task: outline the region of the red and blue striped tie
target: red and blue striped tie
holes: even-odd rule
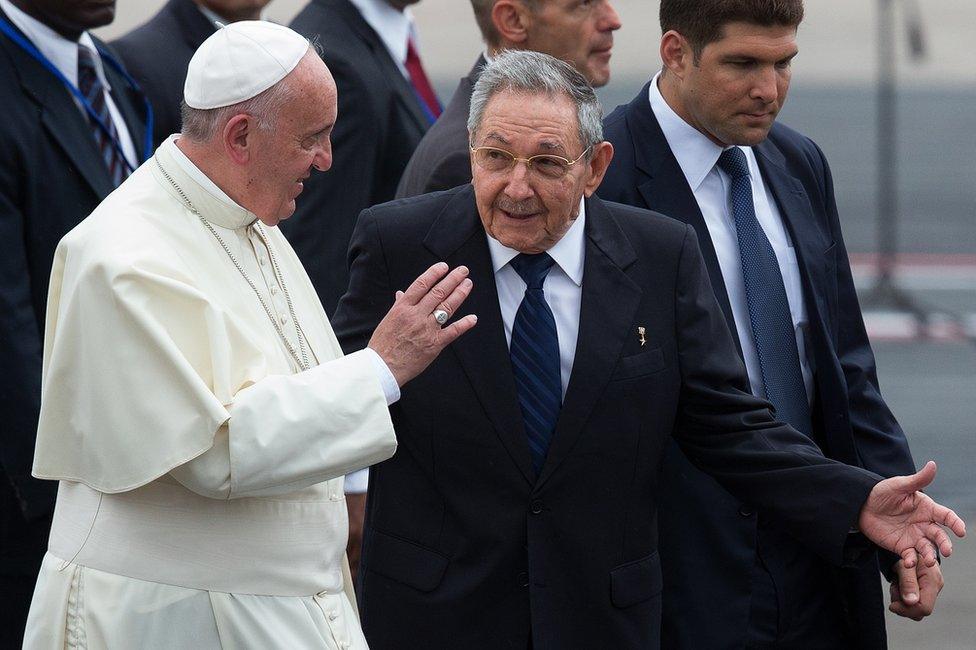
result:
[[[93,53],[86,46],[78,45],[78,88],[100,119],[108,128],[106,133],[93,119],[89,119],[95,141],[114,186],[116,187],[128,176],[128,167],[116,145],[120,141],[107,104],[104,87],[97,73]]]

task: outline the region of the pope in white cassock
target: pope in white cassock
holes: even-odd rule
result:
[[[344,557],[348,529],[342,475],[391,457],[397,445],[387,406],[399,397],[399,387],[423,370],[446,345],[476,324],[472,314],[442,328],[471,290],[466,268],[435,264],[401,295],[365,350],[344,357],[304,270],[275,225],[292,212],[304,178],[331,165],[330,131],[336,119],[336,87],[327,69],[305,39],[287,28],[263,22],[238,22],[215,33],[196,52],[186,77],[184,127],[59,244],[52,274],[46,326],[42,406],[33,475],[61,481],[49,548],[40,572],[26,631],[25,648],[365,648]]]

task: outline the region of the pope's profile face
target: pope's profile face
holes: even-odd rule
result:
[[[296,208],[296,201],[313,169],[325,171],[331,167],[332,159],[330,136],[337,117],[337,93],[335,84],[326,66],[314,52],[310,51],[286,80],[292,87],[295,96],[281,109],[273,121],[273,127],[267,131],[258,130],[255,134],[255,156],[250,174],[248,193],[254,197],[252,211],[266,224],[272,226],[292,215]]]
[[[609,157],[601,154],[588,159],[580,142],[576,107],[566,95],[531,94],[502,91],[493,96],[486,105],[480,126],[471,143],[474,148],[490,147],[488,151],[472,152],[472,173],[478,211],[486,232],[505,246],[527,254],[547,251],[568,231],[579,212],[581,197],[591,195],[602,179]],[[508,154],[525,159],[539,155],[556,157],[569,161],[578,160],[562,173],[553,171],[546,158],[534,161],[531,169],[524,161],[507,166],[498,162]],[[610,146],[606,143],[600,143],[599,151]]]

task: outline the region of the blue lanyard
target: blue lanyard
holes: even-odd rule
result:
[[[68,80],[54,64],[48,59],[28,40],[15,30],[9,22],[0,15],[0,30],[22,49],[40,63],[61,81],[64,85],[78,100],[88,115],[107,137],[111,139],[113,146],[130,171],[135,170],[125,155],[118,138],[114,136],[108,126],[101,118],[78,88]],[[151,104],[136,82],[126,71],[122,65],[103,48],[95,44],[102,59],[112,66],[123,78],[143,99],[146,117],[142,162],[148,160],[153,151],[153,140],[152,140],[154,116]]]

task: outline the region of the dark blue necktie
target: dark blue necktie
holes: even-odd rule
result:
[[[543,465],[556,424],[561,406],[560,360],[557,333],[553,314],[544,297],[543,283],[554,262],[547,253],[533,255],[520,253],[510,263],[527,285],[524,297],[517,311],[512,330],[510,355],[534,469],[538,475]]]
[[[86,46],[78,45],[78,89],[86,99],[94,111],[108,128],[108,134],[91,119],[90,124],[96,144],[114,185],[117,187],[128,174],[128,167],[115,145],[119,138],[106,101],[104,86],[98,76],[92,52]]]
[[[717,165],[731,177],[731,203],[736,229],[751,327],[757,351],[766,398],[775,406],[777,418],[809,436],[812,432],[810,411],[801,370],[794,326],[781,272],[775,253],[755,214],[748,164],[744,154],[739,147],[731,147],[720,155]]]

